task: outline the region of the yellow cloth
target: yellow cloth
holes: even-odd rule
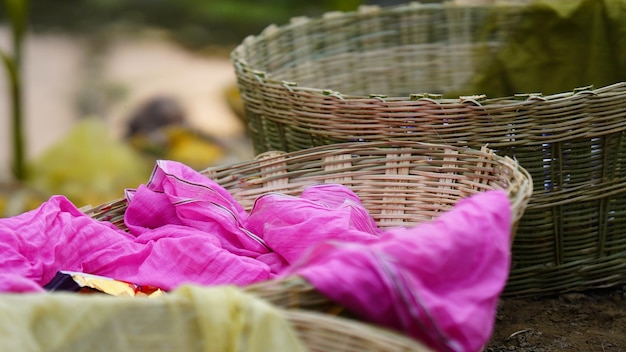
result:
[[[234,287],[220,287],[206,288],[191,286],[183,286],[167,295],[154,298],[127,298],[96,294],[82,295],[71,293],[9,294],[0,295],[0,311],[3,315],[0,321],[0,339],[3,350],[24,352],[69,351],[122,351],[145,352],[172,351],[205,351],[209,352],[244,351],[305,351],[291,326],[278,309],[263,301]]]

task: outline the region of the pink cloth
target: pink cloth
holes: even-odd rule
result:
[[[277,252],[289,263],[293,263],[302,257],[303,253],[313,245],[330,240],[353,242],[366,242],[378,239],[382,232],[361,203],[357,195],[347,188],[336,184],[328,184],[311,187],[303,191],[300,197],[293,197],[275,193],[266,194],[258,198],[255,203],[247,223],[247,228],[251,231],[258,234]]]
[[[127,192],[128,206],[124,218],[130,232],[121,231],[109,223],[96,221],[82,213],[63,196],[54,196],[35,210],[10,218],[0,219],[0,292],[20,292],[39,291],[61,270],[84,272],[169,290],[186,283],[209,285],[227,284],[244,285],[273,278],[296,274],[305,277],[321,292],[360,315],[366,320],[403,331],[441,351],[477,351],[487,342],[492,330],[497,300],[506,282],[509,268],[510,205],[504,191],[484,192],[460,201],[454,208],[433,221],[410,228],[379,229],[356,195],[346,187],[335,184],[311,186],[298,197],[269,193],[259,197],[249,215],[222,187],[181,163],[170,161],[158,161],[149,183]]]
[[[510,204],[504,191],[488,191],[459,201],[456,206],[433,221],[411,228],[397,228],[386,231],[379,240],[367,243],[349,243],[327,242],[317,246],[299,263],[289,272],[303,276],[325,295],[369,321],[403,331],[439,351],[479,351],[488,341],[492,331],[498,300],[508,278],[510,258]]]
[[[41,286],[49,282],[59,270],[79,271],[169,289],[184,283],[219,284],[245,284],[268,279],[272,276],[268,265],[253,258],[236,255],[222,248],[218,237],[181,225],[165,225],[134,237],[119,230],[105,222],[97,222],[80,212],[63,196],[55,196],[37,209],[12,218],[0,219],[0,252],[3,260],[0,264],[0,291],[21,292],[42,290]]]
[[[0,292],[16,292],[39,291],[59,270],[78,271],[162,288],[168,290],[185,283],[245,285],[272,278],[288,267],[293,259],[300,257],[302,251],[324,239],[338,239],[364,241],[378,237],[379,231],[353,192],[341,185],[324,185],[310,187],[300,198],[268,193],[260,199],[249,216],[224,188],[181,163],[170,161],[158,161],[148,183],[126,193],[129,203],[124,217],[130,233],[123,232],[107,222],[98,222],[85,215],[64,197],[55,195],[35,210],[10,218],[0,219]],[[281,214],[272,214],[267,204],[273,205]],[[282,220],[295,226],[286,226]]]

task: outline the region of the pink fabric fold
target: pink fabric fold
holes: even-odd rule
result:
[[[42,291],[41,286],[49,282],[59,270],[79,271],[167,289],[172,289],[184,283],[215,284],[231,284],[244,285],[274,277],[268,265],[253,258],[240,256],[222,248],[220,241],[214,234],[208,234],[182,225],[165,225],[134,237],[119,230],[107,222],[98,222],[80,212],[63,196],[54,196],[37,209],[12,218],[0,219],[0,252],[3,260],[0,264],[0,292],[17,292]]]
[[[433,221],[410,228],[397,228],[386,231],[378,241],[363,243],[326,242],[316,247],[290,272],[303,276],[325,295],[369,321],[402,331],[426,343],[438,351],[478,351],[487,343],[493,327],[498,299],[507,281],[510,262],[510,231],[511,225],[510,204],[504,191],[488,191],[459,201],[456,206]]]
[[[130,233],[119,230],[110,223],[96,221],[81,212],[63,196],[54,196],[35,210],[12,218],[0,219],[0,253],[5,261],[0,263],[0,292],[16,292],[39,291],[59,270],[78,271],[162,288],[168,290],[185,283],[245,285],[273,278],[283,271],[309,247],[326,239],[365,241],[378,237],[379,231],[356,195],[346,187],[339,185],[322,185],[309,187],[300,198],[271,193],[261,197],[249,216],[242,207],[224,188],[183,164],[172,161],[158,161],[149,182],[133,190],[127,190],[128,207],[125,213],[125,221]]]
[[[247,223],[247,228],[251,231],[260,235],[272,249],[281,255],[287,263],[292,264],[301,258],[302,254],[312,246],[330,240],[335,240],[351,242],[365,242],[377,239],[381,232],[367,211],[361,203],[357,195],[344,186],[336,184],[312,186],[303,191],[300,197],[296,197],[275,193],[270,193],[257,198]]]
[[[171,161],[158,161],[148,183],[127,192],[128,206],[124,218],[130,232],[124,232],[107,222],[99,222],[81,212],[63,196],[54,196],[35,210],[10,218],[0,219],[0,292],[37,292],[61,270],[83,272],[170,290],[186,283],[209,285],[229,284],[244,285],[288,275],[301,275],[327,296],[358,314],[365,320],[403,331],[441,351],[477,351],[487,342],[492,330],[497,300],[506,282],[509,268],[510,206],[506,193],[502,191],[488,191],[462,200],[452,209],[433,221],[409,228],[379,229],[354,192],[342,185],[334,184],[310,186],[298,197],[270,192],[258,198],[249,214],[224,188],[183,164]]]
[[[238,202],[221,186],[181,163],[169,161],[158,161],[150,180],[146,186],[140,186],[135,192],[127,192],[127,197],[130,201],[125,216],[125,222],[133,234],[137,235],[169,223],[183,225],[207,233],[216,235],[224,249],[241,256],[255,257],[260,253],[264,253],[269,251],[263,242],[246,231],[243,224],[246,220],[248,215]],[[154,207],[163,207],[155,213],[160,217],[154,216]]]
[[[41,286],[53,278],[57,271],[61,269],[81,271],[84,261],[100,250],[121,243],[128,242],[131,238],[108,223],[97,223],[83,214],[63,196],[54,196],[38,208],[11,218],[0,219],[0,255],[2,259],[0,263],[0,292],[42,291]]]

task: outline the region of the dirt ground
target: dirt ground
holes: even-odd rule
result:
[[[522,299],[504,298],[500,303],[494,332],[490,343],[484,352],[502,352],[506,351],[531,352],[577,351],[594,352],[626,352],[626,286],[603,290],[596,290],[583,293],[570,293],[538,299]]]

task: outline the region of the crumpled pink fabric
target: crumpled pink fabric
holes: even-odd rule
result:
[[[250,257],[238,256],[223,249],[215,235],[205,233],[182,225],[166,225],[134,237],[119,230],[106,222],[98,222],[80,212],[64,196],[54,196],[35,210],[12,218],[0,219],[0,252],[3,260],[0,264],[0,292],[13,292],[42,291],[41,286],[50,281],[59,270],[79,271],[169,289],[185,283],[216,284],[242,284],[269,279],[271,275],[270,269],[266,264]]]
[[[365,320],[402,331],[439,351],[480,351],[488,341],[492,331],[499,297],[507,281],[510,263],[510,238],[511,220],[510,203],[504,191],[487,191],[459,201],[454,208],[432,221],[410,228],[396,228],[385,231],[379,240],[367,243],[326,242],[313,248],[302,261],[291,268],[289,273],[303,276],[319,291],[359,315]]]
[[[273,278],[288,267],[293,259],[300,257],[302,251],[324,239],[369,240],[378,237],[379,231],[354,193],[342,185],[312,186],[299,197],[292,197],[279,194],[267,194],[260,198],[250,216],[224,188],[183,164],[172,161],[158,161],[148,183],[126,193],[129,202],[124,218],[130,233],[119,230],[109,223],[96,221],[81,212],[63,196],[54,196],[35,210],[10,218],[0,219],[0,292],[18,292],[39,291],[59,270],[78,271],[162,288],[168,290],[185,283],[193,283],[210,285],[225,284],[245,285]],[[282,226],[266,207],[270,203],[284,215],[282,219],[295,225]]]
[[[454,208],[433,221],[409,228],[379,229],[356,195],[345,186],[334,184],[310,186],[298,197],[270,192],[258,198],[249,215],[224,188],[183,164],[172,161],[158,161],[148,183],[126,193],[129,203],[124,218],[130,232],[121,231],[111,224],[94,220],[80,211],[63,196],[54,196],[35,210],[10,218],[0,219],[0,292],[37,292],[61,270],[84,272],[170,290],[187,283],[210,285],[228,284],[245,285],[287,275],[301,275],[327,296],[362,316],[365,320],[403,331],[440,351],[478,351],[487,342],[492,330],[497,300],[506,282],[509,268],[510,204],[504,191],[488,191],[460,201]]]
[[[256,200],[247,223],[247,228],[251,231],[258,234],[277,252],[289,263],[293,263],[301,258],[304,252],[314,245],[330,240],[353,242],[366,242],[378,239],[382,232],[359,200],[358,196],[345,186],[334,184],[312,186],[304,190],[299,198],[277,193],[265,194]]]

